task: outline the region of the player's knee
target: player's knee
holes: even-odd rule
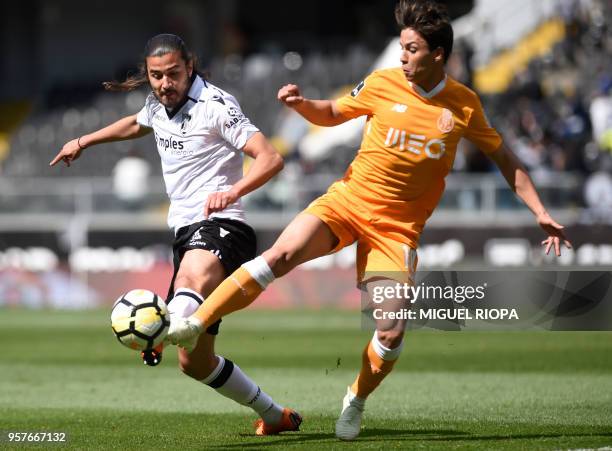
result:
[[[206,273],[202,274],[195,274],[185,273],[181,274],[179,273],[176,278],[174,283],[175,291],[179,288],[189,288],[199,293],[204,294],[208,286],[217,281],[212,280],[210,275]]]
[[[204,357],[197,357],[184,353],[180,353],[179,358],[179,367],[183,374],[194,379],[199,381],[204,379],[210,375],[217,365],[217,357],[213,355]]]
[[[290,247],[276,245],[271,248],[262,254],[268,263],[273,272],[276,277],[280,277],[288,273],[297,265],[298,259],[298,252]]]
[[[201,292],[201,288],[203,284],[199,277],[186,273],[178,274],[175,280],[174,285],[176,287],[182,287],[189,288],[197,292]]]
[[[403,338],[404,334],[403,330],[391,329],[392,330],[380,331],[377,332],[377,336],[380,343],[386,348],[391,349],[395,349],[402,345]]]

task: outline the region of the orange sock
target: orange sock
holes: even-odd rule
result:
[[[366,399],[368,395],[374,391],[382,381],[391,371],[397,359],[393,360],[383,360],[374,350],[370,341],[364,350],[362,356],[362,366],[359,374],[350,389],[357,397]]]
[[[252,303],[259,295],[264,290],[245,268],[240,267],[220,284],[198,309],[192,316],[198,318],[206,328],[222,317],[237,310],[243,309]]]

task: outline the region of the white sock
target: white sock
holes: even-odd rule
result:
[[[176,317],[185,318],[193,314],[204,301],[203,297],[197,292],[188,288],[178,288],[176,291],[172,299],[167,304],[170,317]]]
[[[371,341],[373,349],[380,358],[387,361],[392,360],[398,359],[404,345],[404,340],[395,348],[388,348],[381,343],[377,335],[377,331],[374,331],[373,337]]]
[[[351,404],[360,408],[363,410],[365,406],[366,399],[358,397],[352,391],[349,386],[348,394],[349,398],[349,404]]]
[[[274,402],[268,394],[261,390],[259,386],[253,381],[236,365],[231,361],[220,356],[216,356],[220,359],[217,366],[208,377],[202,380],[201,382],[213,388],[220,394],[235,401],[240,404],[251,408],[257,412],[266,424],[276,424],[281,420],[283,408]]]
[[[269,284],[274,281],[275,277],[271,269],[266,261],[261,255],[256,258],[241,265],[244,269],[248,271],[251,276],[255,279],[262,289],[266,289]]]
[[[254,382],[244,374],[240,368],[231,361],[217,355],[219,361],[216,368],[201,382],[213,388],[220,394],[254,410],[261,416],[265,423],[275,424],[280,421],[282,414],[282,407],[276,404],[267,393],[263,392]],[[168,304],[168,308],[171,318],[175,315],[184,318],[193,314],[204,300],[200,294],[187,288],[181,288],[176,291],[174,296]]]

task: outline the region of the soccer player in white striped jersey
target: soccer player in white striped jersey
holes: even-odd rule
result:
[[[104,84],[108,90],[129,91],[148,83],[152,89],[141,112],[126,117],[106,127],[68,142],[51,162],[51,166],[63,161],[69,167],[87,147],[112,141],[132,139],[154,133],[170,204],[167,223],[175,231],[174,252],[174,272],[167,299],[171,318],[190,316],[221,281],[256,254],[256,239],[253,230],[246,224],[240,198],[262,185],[283,168],[282,159],[265,137],[248,119],[233,96],[211,84],[197,71],[197,61],[179,36],[162,33],[150,39],[145,48],[145,60],[140,73],[122,82],[109,82]],[[179,365],[184,374],[213,388],[220,394],[255,410],[261,417],[255,424],[255,433],[262,436],[297,430],[302,420],[295,411],[280,406],[236,365],[228,359],[214,354],[214,344],[220,321],[206,329],[192,351],[179,350]],[[144,363],[157,366],[161,359],[161,348],[143,352]],[[243,152],[255,160],[247,173],[243,175]]]

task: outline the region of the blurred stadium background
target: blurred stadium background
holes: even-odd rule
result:
[[[246,199],[248,219],[257,231],[260,249],[268,246],[294,215],[341,175],[358,147],[361,122],[328,129],[312,127],[275,101],[278,87],[296,81],[310,97],[337,96],[356,85],[373,67],[397,65],[399,47],[392,12],[396,0],[347,0],[295,2],[230,0],[123,1],[23,0],[4,4],[0,18],[0,338],[0,448],[21,449],[23,444],[6,443],[6,431],[63,431],[69,434],[61,449],[219,449],[273,446],[311,449],[342,448],[332,433],[342,394],[360,364],[359,351],[372,332],[361,330],[358,312],[359,294],[354,287],[354,253],[351,248],[303,266],[271,285],[254,307],[225,319],[217,351],[237,362],[279,401],[299,409],[306,419],[301,433],[255,440],[248,424],[251,413],[178,374],[176,353],[167,350],[159,368],[145,369],[138,356],[117,344],[108,325],[110,303],[129,288],[150,288],[164,296],[171,273],[167,205],[154,138],[95,147],[70,168],[49,168],[48,163],[67,140],[141,109],[146,91],[122,94],[104,93],[100,83],[135,70],[146,40],[158,32],[178,32],[198,54],[212,81],[236,95],[246,113],[285,155],[286,169],[271,183]],[[447,0],[457,39],[448,72],[480,93],[489,117],[529,169],[552,216],[565,225],[576,249],[559,259],[541,255],[542,233],[486,158],[463,142],[443,200],[423,233],[419,257],[421,269],[472,269],[502,271],[517,269],[609,269],[612,265],[612,3],[608,0]],[[612,343],[610,332],[479,332],[445,333],[412,330],[396,370],[368,402],[365,431],[353,448],[486,449],[560,449],[611,446],[612,430]]]
[[[127,94],[103,92],[101,82],[134,72],[146,39],[159,32],[177,32],[197,52],[212,81],[236,95],[248,116],[273,140],[286,159],[286,169],[271,183],[246,198],[249,221],[258,232],[260,250],[272,243],[284,225],[341,174],[358,148],[361,126],[358,120],[329,130],[313,127],[275,101],[277,88],[288,82],[299,83],[308,97],[321,98],[339,95],[354,86],[375,67],[398,65],[397,34],[392,16],[395,1],[312,1],[296,10],[279,1],[260,3],[234,0],[126,2],[24,1],[7,4],[0,19],[0,84],[0,306],[80,308],[108,304],[117,294],[134,287],[150,288],[164,295],[170,275],[170,234],[165,223],[167,203],[153,137],[92,148],[72,168],[48,168],[48,163],[66,141],[141,109],[147,90]],[[563,0],[529,1],[467,0],[448,2],[457,38],[448,72],[480,93],[490,119],[529,169],[552,216],[565,225],[576,248],[559,259],[544,258],[538,244],[543,237],[529,212],[521,206],[486,157],[464,142],[441,204],[429,222],[419,250],[420,268],[603,268],[612,266],[612,57],[611,2],[602,0]],[[272,307],[295,305],[358,307],[353,272],[354,252],[348,249],[334,256],[310,263],[274,285],[257,305]]]

